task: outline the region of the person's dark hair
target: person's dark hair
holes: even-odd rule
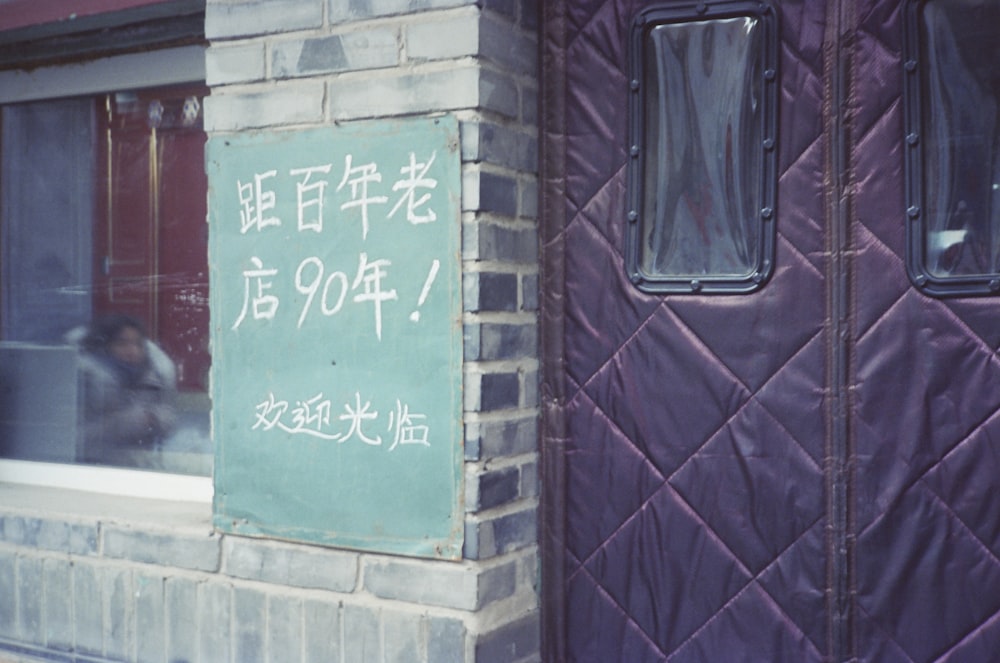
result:
[[[104,351],[119,334],[123,330],[129,328],[135,328],[144,338],[148,337],[144,326],[138,319],[126,314],[109,314],[100,317],[93,322],[82,342],[83,348],[91,352]]]

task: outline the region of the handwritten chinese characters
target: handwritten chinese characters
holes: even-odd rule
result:
[[[210,180],[209,236],[213,325],[212,416],[218,451],[215,468],[218,524],[222,529],[407,554],[453,557],[461,556],[462,397],[461,162],[458,118],[445,116],[362,121],[298,130],[248,131],[210,136],[206,154]]]
[[[386,218],[393,218],[402,207],[406,209],[406,221],[413,225],[436,221],[437,215],[430,205],[431,195],[428,191],[437,188],[437,180],[427,175],[437,155],[434,151],[426,161],[418,162],[415,153],[409,152],[409,163],[399,169],[400,177],[390,186],[396,197],[396,202],[388,211]],[[349,193],[349,199],[340,205],[340,211],[356,208],[361,209],[361,227],[362,239],[368,239],[370,208],[389,204],[389,196],[373,194],[370,189],[382,182],[382,176],[375,162],[353,165],[355,155],[347,154],[344,159],[343,176],[335,191]],[[240,232],[244,234],[254,229],[260,232],[271,226],[281,226],[284,222],[278,217],[270,215],[277,205],[276,192],[267,184],[280,175],[276,169],[255,173],[247,182],[237,181],[240,209]],[[290,169],[286,175],[300,178],[296,184],[297,199],[296,204],[298,231],[322,232],[324,224],[324,195],[333,163]]]
[[[331,400],[325,398],[321,392],[310,398],[293,402],[276,399],[273,393],[269,393],[266,399],[257,404],[255,422],[252,428],[266,431],[277,428],[290,434],[307,436],[344,443],[355,440],[371,447],[385,447],[390,452],[401,446],[431,447],[426,415],[411,410],[409,405],[396,398],[394,407],[380,416],[380,410],[373,408],[370,401],[362,399],[360,392],[355,392],[353,401],[344,403],[340,412],[335,415]]]
[[[355,166],[355,155],[344,156],[343,175],[335,189],[349,197],[339,205],[339,211],[360,210],[361,243],[368,239],[372,209],[385,210],[384,221],[392,220],[401,209],[405,209],[405,221],[413,226],[435,222],[438,216],[433,206],[432,193],[439,183],[427,174],[436,159],[436,150],[424,161],[418,161],[414,152],[409,152],[407,162],[398,169],[400,175],[389,187],[395,197],[395,204],[386,210],[391,197],[376,192],[383,181],[378,164],[372,161]],[[372,305],[374,335],[381,341],[384,302],[398,300],[397,290],[382,283],[391,275],[392,259],[369,256],[368,252],[360,251],[356,269],[352,266],[330,270],[319,256],[306,256],[298,265],[293,275],[295,290],[306,297],[296,319],[299,329],[305,323],[316,295],[320,294],[320,311],[323,316],[332,316],[341,311],[349,292],[353,303],[368,303]],[[277,169],[268,169],[236,182],[240,213],[240,233],[244,235],[251,231],[264,232],[269,228],[280,228],[285,222],[277,213],[279,200],[274,188],[281,176]],[[324,232],[326,195],[333,163],[313,166],[289,168],[286,175],[295,179],[296,195],[294,205],[298,232]],[[261,256],[249,256],[249,268],[242,271],[243,287],[242,306],[231,327],[234,331],[248,320],[273,320],[282,302],[273,290],[274,278],[281,278],[278,268],[265,265]],[[427,278],[416,307],[423,304],[440,266],[439,259],[431,259]],[[420,322],[419,310],[415,309],[408,315],[411,321]]]
[[[401,446],[429,447],[430,412],[416,412],[409,404],[421,395],[395,390],[401,379],[408,389],[425,387],[425,375],[396,375],[415,371],[405,360],[387,368],[383,358],[421,343],[421,332],[447,339],[456,330],[451,287],[440,275],[455,266],[458,212],[456,141],[410,141],[388,135],[376,141],[367,136],[341,143],[317,130],[290,137],[297,150],[258,150],[251,159],[231,161],[221,186],[228,214],[213,221],[224,232],[226,305],[222,323],[246,345],[268,351],[277,346],[293,349],[286,366],[280,360],[268,372],[281,378],[265,385],[269,397],[243,403],[253,409],[251,430],[267,435],[307,436],[342,444],[352,441],[393,450]],[[332,403],[323,393],[343,393],[344,382],[304,382],[293,374],[297,366],[314,372],[306,356],[318,342],[323,348],[333,344],[333,355],[350,358],[322,377],[347,380],[358,402]],[[376,408],[360,396],[384,397],[388,393],[398,394],[395,408]],[[276,393],[304,393],[313,396],[283,401]],[[280,146],[289,135],[262,140]],[[449,348],[445,360],[457,354]],[[323,147],[311,150],[314,140]]]

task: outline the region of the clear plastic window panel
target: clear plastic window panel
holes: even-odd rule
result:
[[[913,158],[911,169],[920,173],[912,190],[909,209],[918,229],[912,237],[911,274],[919,285],[943,293],[971,294],[1000,291],[1000,160],[1000,4],[994,0],[963,0],[911,3],[911,15],[916,15],[914,32],[919,36],[919,46],[910,48],[908,69],[919,81],[908,89],[908,101],[920,116],[908,128],[908,141]]]
[[[645,275],[696,279],[708,276],[746,279],[759,267],[761,246],[759,214],[761,207],[760,162],[763,125],[762,121],[761,22],[753,16],[661,24],[648,31],[644,48],[644,154],[639,267]]]

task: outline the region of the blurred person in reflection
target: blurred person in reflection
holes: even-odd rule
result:
[[[158,346],[148,339],[144,328],[138,320],[124,314],[112,314],[97,319],[78,342],[81,350],[80,369],[83,392],[83,414],[85,430],[85,456],[88,461],[135,465],[133,453],[138,450],[158,450],[160,444],[175,426],[177,418],[174,403],[176,396],[176,370],[171,360]]]

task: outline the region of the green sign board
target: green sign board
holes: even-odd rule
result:
[[[213,430],[217,446],[215,472],[215,524],[223,531],[410,555],[458,558],[462,548],[461,429],[460,157],[457,121],[452,117],[357,123],[312,130],[250,133],[210,139],[207,150],[210,193]]]

